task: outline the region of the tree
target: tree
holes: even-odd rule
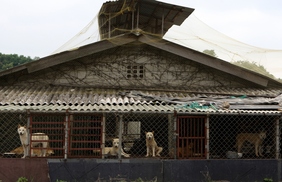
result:
[[[210,50],[206,49],[202,52],[204,53],[214,57],[218,57],[217,56],[214,50]]]
[[[275,76],[268,72],[265,67],[254,62],[244,61],[234,61],[236,62],[231,62],[231,63],[236,65],[250,70],[261,74],[271,78],[276,79]]]
[[[9,69],[16,66],[29,62],[33,61],[35,59],[33,59],[29,57],[30,56],[26,57],[22,55],[18,56],[20,55],[14,54],[4,54],[0,53],[0,71],[4,70]],[[38,59],[38,57],[35,58]]]

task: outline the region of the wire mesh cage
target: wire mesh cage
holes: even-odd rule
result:
[[[204,116],[179,116],[177,120],[177,131],[178,135],[177,146],[177,150],[178,158],[181,159],[189,158],[202,159],[206,158],[207,148],[206,149],[207,138],[206,117]]]
[[[147,153],[146,138],[146,132],[152,132],[158,148],[162,148],[161,152],[159,157],[164,158],[170,158],[174,157],[175,146],[174,129],[174,122],[171,116],[167,114],[151,114],[147,113],[137,114],[130,113],[121,115],[115,114],[107,114],[106,118],[105,139],[105,147],[112,147],[112,140],[115,138],[121,138],[122,142],[121,142],[124,153],[128,154],[132,157],[139,158],[146,157]],[[147,156],[151,157],[152,155]]]
[[[103,115],[101,114],[82,114],[76,113],[70,115],[69,130],[69,139],[68,156],[71,157],[99,157],[101,156],[101,152],[102,130],[102,121]]]
[[[20,150],[22,151],[21,144],[17,130],[19,124],[22,125],[26,124],[26,112],[1,112],[0,115],[0,153],[2,157],[16,157],[16,152],[17,154],[19,149]]]
[[[29,126],[28,124],[30,136],[30,152],[29,156],[34,157],[57,157],[61,158],[64,156],[65,150],[64,152],[65,140],[65,120],[66,114],[46,113],[31,113],[27,119],[27,120],[31,121],[30,122]],[[45,144],[45,141],[41,138],[37,138],[38,133],[39,134],[43,134],[48,138],[48,142],[47,149],[42,146],[41,143]],[[34,153],[34,152],[40,150],[41,153],[39,155]],[[46,156],[41,155],[44,150],[46,150]]]
[[[279,141],[281,136],[281,130],[280,128],[281,122],[277,116],[263,115],[256,115],[214,115],[210,117],[209,126],[209,144],[210,158],[214,159],[219,158],[238,158],[251,159],[264,158],[268,159],[280,157],[280,150],[281,146]]]
[[[25,126],[28,133],[28,153],[30,157],[67,158],[135,158],[156,157],[164,159],[239,159],[277,159],[281,158],[281,131],[282,125],[281,116],[260,114],[242,114],[226,115],[222,114],[208,115],[176,115],[164,113],[150,113],[140,112],[116,113],[112,112],[102,113],[90,113],[68,112],[64,113],[16,112],[1,112],[0,127],[0,152],[2,157],[22,157],[24,152],[17,129],[18,125]],[[146,132],[152,132],[156,143],[155,150],[150,145],[147,151]]]

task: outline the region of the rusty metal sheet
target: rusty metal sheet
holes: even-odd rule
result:
[[[47,159],[24,159],[14,158],[16,159],[8,158],[1,158],[0,161],[1,165],[0,166],[0,181],[5,182],[13,182],[17,181],[20,177],[24,177],[28,179],[28,181],[49,182],[50,182],[49,175],[48,176],[49,171],[47,163]]]

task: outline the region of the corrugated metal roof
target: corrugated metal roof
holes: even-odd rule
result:
[[[117,105],[136,104],[142,104],[149,103],[160,104],[171,103],[176,104],[203,100],[213,102],[211,101],[226,99],[232,99],[238,103],[240,99],[239,96],[245,96],[250,98],[249,102],[257,100],[266,103],[272,101],[282,93],[282,89],[248,89],[244,88],[240,89],[228,88],[192,88],[188,90],[176,90],[176,89],[136,91],[136,90],[103,89],[78,87],[56,86],[39,86],[35,87],[17,86],[5,86],[0,88],[0,105],[44,105],[79,105],[98,104],[96,105],[105,104]]]
[[[14,105],[0,106],[0,112],[11,112],[26,111],[28,110],[34,112],[67,112],[65,111],[74,112],[102,112],[100,113],[109,112],[118,112],[125,113],[129,112],[148,113],[163,113],[172,114],[176,112],[178,114],[188,114],[186,113],[199,115],[214,114],[212,115],[220,114],[229,114],[233,115],[238,114],[255,114],[266,115],[264,114],[273,115],[281,115],[282,113],[281,111],[257,110],[256,111],[250,110],[224,110],[202,109],[179,109],[175,106],[169,105],[162,105],[160,106],[143,104],[133,105],[123,105],[119,106],[109,105],[100,105],[74,106],[52,105],[30,106],[22,106]]]
[[[236,104],[242,104],[243,101],[247,103],[251,102],[256,104],[260,102],[279,106],[282,102],[281,90],[269,89],[245,89],[211,88],[206,89],[202,88],[187,90],[175,90],[171,89],[168,91],[157,90],[145,91],[108,89],[86,88],[78,87],[56,86],[39,86],[35,87],[13,86],[6,86],[4,87],[0,87],[0,111],[19,111],[30,110],[46,112],[49,111],[64,111],[68,110],[72,111],[89,112],[87,111],[96,112],[157,112],[174,113],[175,111],[179,113],[196,113],[200,114],[209,113],[221,113],[232,114],[248,112],[249,113],[266,113],[271,114],[280,113],[280,111],[275,110],[261,111],[247,111],[232,109],[234,110],[220,108],[208,107],[191,107],[191,103],[213,103],[218,101],[221,103],[224,101],[234,102]],[[250,96],[250,98],[242,97],[244,98],[235,97],[242,94]]]

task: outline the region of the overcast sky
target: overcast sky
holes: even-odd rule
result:
[[[34,0],[1,0],[0,23],[0,52],[6,54],[17,54],[33,57],[37,56],[42,57],[49,55],[58,48],[69,40],[88,24],[98,12],[101,6],[106,0],[50,0],[46,1]],[[259,47],[265,48],[282,50],[282,24],[280,23],[282,19],[282,0],[214,0],[163,0],[163,2],[171,3],[188,7],[195,8],[194,15],[211,27],[228,36],[245,43]]]

